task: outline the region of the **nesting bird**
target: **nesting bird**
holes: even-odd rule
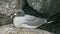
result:
[[[31,15],[25,14],[23,10],[19,10],[21,11],[16,11],[18,12],[14,13],[15,16],[13,20],[13,23],[15,27],[24,28],[36,28],[42,25],[43,24],[47,23],[47,20],[42,18],[36,17]]]

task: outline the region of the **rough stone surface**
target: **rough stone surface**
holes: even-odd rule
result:
[[[49,6],[50,0],[27,0],[28,3],[33,9],[38,10],[42,10],[46,7],[47,8]]]
[[[16,4],[16,0],[0,0],[0,13],[7,15],[9,15],[10,17],[10,15],[13,11],[14,8],[15,10]]]
[[[25,4],[25,0],[16,0],[17,3],[16,6],[17,9],[22,9],[23,8]]]
[[[39,29],[41,30],[37,29],[29,29],[17,28],[14,27],[13,24],[8,24],[10,25],[0,26],[0,34],[53,34],[53,33],[43,30]]]
[[[44,14],[48,16],[49,17],[53,16],[60,12],[60,0],[27,0],[28,3],[33,9],[38,10],[36,11]]]

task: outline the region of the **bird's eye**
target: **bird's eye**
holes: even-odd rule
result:
[[[17,12],[16,15],[19,16],[24,16],[24,13],[20,12]]]

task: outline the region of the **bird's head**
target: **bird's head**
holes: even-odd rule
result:
[[[24,16],[25,14],[23,10],[19,10],[13,14],[16,16]]]
[[[19,17],[23,17],[25,14],[23,10],[21,8],[20,10],[16,10],[10,17],[10,18]]]

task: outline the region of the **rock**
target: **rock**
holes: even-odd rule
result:
[[[25,0],[16,0],[17,4],[16,2],[16,8],[18,9],[22,9],[23,8],[25,4]]]
[[[7,24],[9,25],[0,26],[0,34],[55,34],[44,30],[39,29],[41,30],[37,29],[29,29],[19,28],[15,28],[13,24]]]
[[[8,16],[5,15],[0,13],[0,26],[6,24],[8,24],[6,22],[8,18],[9,20]]]
[[[10,15],[13,11],[14,8],[15,10],[16,4],[16,0],[0,0],[0,13],[2,14],[9,15],[10,17]]]
[[[0,0],[0,10],[4,9],[5,10],[13,8],[15,8],[16,4],[16,0]]]
[[[46,17],[51,17],[55,15],[60,12],[60,0],[27,0],[28,3],[31,7],[39,12],[44,14],[48,16]],[[54,2],[54,3],[53,4],[53,2]]]
[[[49,5],[50,0],[49,2],[49,0],[27,0],[28,4],[34,9],[38,11],[40,10],[41,13],[43,11],[46,6],[46,9]]]

